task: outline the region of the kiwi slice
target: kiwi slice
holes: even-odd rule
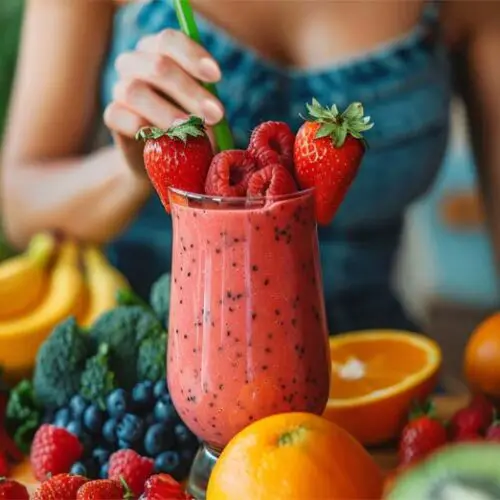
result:
[[[466,443],[462,444],[451,445],[434,454],[428,459],[404,473],[395,482],[391,490],[385,498],[389,500],[500,500],[500,444],[492,443]]]

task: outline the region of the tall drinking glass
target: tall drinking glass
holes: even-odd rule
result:
[[[190,494],[203,500],[210,473],[219,453],[236,433],[260,418],[282,412],[303,411],[321,414],[328,398],[330,366],[313,197],[313,192],[309,190],[270,199],[218,198],[187,193],[171,189],[170,200],[173,223],[173,253],[168,350],[168,384],[173,403],[184,422],[204,443],[195,459],[188,484]]]

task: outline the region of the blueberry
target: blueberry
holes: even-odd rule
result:
[[[160,399],[157,402],[154,409],[154,414],[157,421],[165,423],[169,425],[173,425],[178,422],[178,416],[172,404],[169,404],[164,401]]]
[[[117,423],[116,419],[112,418],[109,418],[104,424],[102,428],[102,434],[104,438],[108,443],[113,444],[116,442],[116,429]]]
[[[106,463],[102,464],[101,468],[100,466],[99,477],[102,479],[107,479],[108,477],[109,464],[107,461]]]
[[[118,449],[133,449],[133,447],[129,441],[123,440],[119,439],[121,440],[118,440]]]
[[[144,421],[139,417],[133,414],[127,413],[123,418],[118,424],[116,430],[116,434],[119,440],[124,440],[129,442],[134,443],[138,441],[142,438],[144,431]]]
[[[93,404],[88,406],[83,415],[83,421],[84,425],[91,433],[98,434],[101,432],[105,416],[103,412],[97,405]]]
[[[55,416],[55,412],[51,410],[46,410],[44,413],[42,420],[42,423],[52,424],[55,425],[54,422]]]
[[[175,436],[172,429],[168,427],[163,423],[158,423],[153,425],[147,430],[144,441],[144,448],[147,454],[148,455],[154,457],[166,450],[175,447]]]
[[[108,460],[110,456],[110,451],[104,448],[98,447],[92,451],[92,455],[95,460],[99,466],[101,466],[108,461]]]
[[[164,394],[168,392],[166,381],[167,380],[161,379],[155,383],[153,391],[154,395],[154,397],[158,399],[159,398]]]
[[[151,408],[154,404],[153,384],[150,380],[146,380],[135,385],[132,391],[132,399],[135,408],[139,410],[143,410]]]
[[[123,389],[116,389],[108,395],[107,400],[107,409],[111,417],[119,418],[124,416],[128,409],[130,405],[128,393]]]
[[[155,462],[155,471],[158,473],[165,473],[169,474],[178,481],[184,479],[187,474],[188,469],[187,465],[182,462],[179,453],[175,451],[165,451],[156,457]]]
[[[80,395],[78,394],[72,397],[69,403],[69,405],[72,415],[73,419],[80,419],[88,405],[87,401]]]
[[[79,475],[86,477],[87,477],[87,470],[85,466],[82,462],[76,462],[71,466],[70,470],[70,474]]]
[[[56,413],[54,417],[53,424],[54,426],[65,428],[69,423],[71,419],[71,413],[69,409],[70,408],[60,408]]]
[[[145,427],[148,428],[155,423],[156,423],[156,419],[154,413],[155,412],[152,412],[147,414],[144,420],[145,424]]]
[[[66,427],[67,431],[73,434],[78,437],[80,437],[81,436],[83,432],[83,428],[81,423],[77,420],[72,420],[74,421],[69,422],[67,426]]]
[[[177,447],[183,449],[198,449],[199,445],[197,438],[184,424],[180,423],[174,426],[174,432],[176,439]]]

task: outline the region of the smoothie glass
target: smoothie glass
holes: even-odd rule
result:
[[[270,199],[222,198],[191,194],[171,189],[169,194],[173,224],[173,252],[167,369],[169,390],[174,404],[181,418],[203,443],[193,465],[188,484],[189,492],[198,499],[203,498],[210,473],[219,453],[235,434],[254,421],[269,415],[283,412],[302,411],[322,414],[329,394],[330,364],[312,189]]]

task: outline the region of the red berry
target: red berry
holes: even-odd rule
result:
[[[55,475],[70,471],[72,464],[79,460],[83,452],[83,447],[76,437],[65,429],[48,424],[44,424],[39,428],[34,437],[31,449],[30,458],[32,469],[36,479],[40,481],[45,479],[50,475]]]
[[[149,478],[146,482],[141,500],[163,500],[167,499],[172,500],[190,500],[192,497],[185,493],[182,488],[181,485],[168,474],[155,474]]]
[[[78,491],[76,497],[77,500],[122,500],[124,497],[124,486],[120,481],[107,479],[90,481],[81,486]]]
[[[495,409],[493,404],[484,395],[480,394],[473,395],[473,397],[468,406],[471,408],[474,408],[483,415],[483,424],[482,428],[485,429],[492,423],[494,417]]]
[[[492,424],[487,430],[486,435],[485,437],[487,441],[500,442],[500,422],[496,421],[492,423]]]
[[[203,120],[192,115],[188,120],[175,124],[167,130],[152,128],[142,128],[137,135],[137,139],[141,139],[146,141],[143,153],[145,167],[150,180],[165,208],[169,210],[168,188],[173,187],[185,191],[202,194],[204,190],[205,179],[213,154],[212,147],[205,130]]]
[[[297,187],[293,178],[286,168],[279,164],[272,164],[274,165],[269,165],[253,173],[248,182],[247,197],[258,197],[262,196],[271,197],[293,193],[297,191]]]
[[[123,449],[112,454],[109,460],[108,479],[120,480],[122,478],[137,497],[142,494],[146,480],[153,474],[154,462],[152,459],[141,456],[131,449]]]
[[[0,477],[7,477],[9,473],[9,466],[6,457],[0,451]]]
[[[269,121],[261,124],[254,129],[251,136],[248,149],[258,161],[259,168],[278,163],[284,166],[291,172],[293,171],[293,152],[295,137],[289,126],[283,122]]]
[[[205,187],[206,194],[210,195],[228,197],[241,197],[245,196],[249,179],[252,174],[257,168],[255,160],[247,151],[239,150],[228,150],[218,153],[213,159],[209,171],[206,178]]]
[[[29,494],[25,486],[14,480],[4,478],[0,478],[0,500],[29,500]]]
[[[425,415],[417,418],[409,422],[405,427],[402,432],[399,445],[399,459],[400,465],[405,466],[416,462],[447,443],[447,435],[444,427],[441,422]]]
[[[76,500],[78,491],[82,485],[86,483],[89,480],[83,476],[67,474],[58,474],[43,482],[38,488],[33,496],[33,500]]]
[[[481,441],[485,439],[479,434],[475,432],[469,431],[465,432],[463,432],[456,436],[453,442],[457,443],[462,442],[468,442]]]
[[[481,408],[477,407],[467,407],[459,410],[454,414],[450,421],[449,428],[450,437],[454,442],[459,437],[463,435],[480,434],[485,431],[487,424],[485,426],[485,415]]]

